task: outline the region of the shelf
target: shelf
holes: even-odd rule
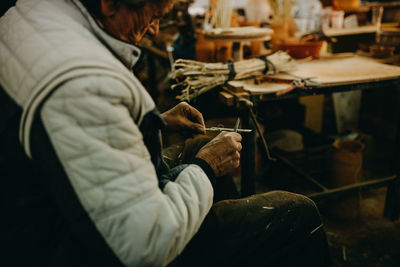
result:
[[[365,4],[365,6],[373,7],[374,6],[392,7],[400,7],[400,1],[394,1],[392,2],[370,2]]]
[[[329,37],[338,36],[354,35],[361,34],[376,33],[377,30],[377,26],[375,25],[368,25],[366,26],[362,26],[351,28],[343,28],[337,29],[333,28],[325,29],[323,31],[325,35]]]
[[[366,13],[370,11],[371,10],[371,6],[365,5],[363,5],[359,7],[354,9],[342,9],[347,13]]]

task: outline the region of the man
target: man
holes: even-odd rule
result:
[[[21,0],[0,19],[0,65],[1,103],[0,126],[1,150],[0,167],[2,182],[1,190],[4,222],[2,241],[4,245],[1,261],[3,266],[164,266],[169,264],[177,266],[254,266],[266,263],[273,266],[304,262],[309,266],[326,266],[326,241],[318,213],[314,204],[307,198],[289,193],[277,192],[241,199],[212,203],[215,178],[228,173],[240,164],[241,136],[235,133],[222,133],[200,149],[192,161],[171,169],[162,160],[159,132],[164,125],[172,129],[185,128],[204,133],[204,122],[200,113],[188,104],[182,103],[160,116],[148,94],[131,71],[139,55],[139,49],[135,45],[145,33],[157,34],[159,19],[172,8],[173,0]]]

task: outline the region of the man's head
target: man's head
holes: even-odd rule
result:
[[[146,32],[153,35],[157,34],[159,29],[159,22],[160,18],[169,12],[172,8],[174,0],[80,0],[101,22],[108,33],[122,40],[135,44],[141,40]]]

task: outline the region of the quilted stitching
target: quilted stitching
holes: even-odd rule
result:
[[[153,165],[151,163],[149,154],[143,143],[141,134],[123,103],[127,100],[117,101],[118,97],[125,98],[128,90],[124,84],[112,78],[104,77],[86,77],[70,81],[58,89],[54,93],[44,105],[41,113],[43,122],[58,155],[67,173],[85,208],[107,240],[125,263],[141,266],[149,264],[164,265],[182,251],[184,247],[198,229],[212,203],[212,190],[208,179],[199,167],[192,166],[185,169],[177,178],[177,183],[168,183],[163,194],[158,188],[158,183]],[[122,226],[124,223],[135,227],[135,231],[129,231]],[[109,89],[114,88],[110,98],[103,97]],[[146,248],[145,251],[134,249],[128,245],[133,239],[133,248]],[[116,143],[126,148],[121,150],[115,147]],[[126,126],[121,129],[120,124]]]
[[[98,229],[120,260],[128,266],[164,266],[180,253],[198,229],[211,206],[213,194],[211,185],[205,173],[197,165],[190,165],[180,173],[175,182],[169,182],[165,187],[163,192],[159,189],[156,174],[138,127],[143,116],[154,108],[154,104],[143,87],[98,39],[81,22],[71,19],[82,17],[77,9],[71,5],[71,1],[59,0],[19,0],[18,11],[10,12],[0,20],[0,81],[10,95],[22,106],[34,92],[35,86],[51,70],[74,58],[87,59],[102,59],[102,63],[107,63],[117,71],[131,76],[129,86],[114,78],[102,76],[91,76],[76,78],[62,84],[48,99],[44,104],[40,114],[47,133],[66,172],[81,202]],[[62,13],[71,12],[71,17]],[[50,24],[46,20],[56,22]],[[121,47],[120,43],[114,47]]]

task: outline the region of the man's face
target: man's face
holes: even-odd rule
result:
[[[100,19],[106,31],[116,37],[133,44],[137,44],[147,32],[152,35],[156,35],[159,30],[159,20],[171,10],[173,6],[173,0],[167,0],[162,4],[146,3],[142,8],[134,9],[122,4],[114,7],[112,0],[102,0],[101,15]]]

